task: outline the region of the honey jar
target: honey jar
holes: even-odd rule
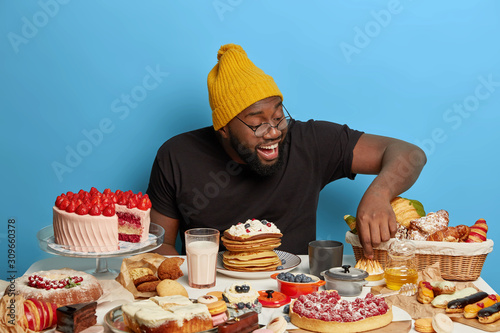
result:
[[[412,241],[396,239],[389,247],[388,252],[388,259],[386,263],[384,276],[386,282],[387,288],[394,290],[399,290],[401,286],[407,283],[417,283],[418,273],[416,262],[415,253],[416,248]]]

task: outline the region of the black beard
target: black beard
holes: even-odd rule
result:
[[[237,153],[242,160],[247,163],[248,167],[255,173],[260,176],[266,177],[271,176],[275,174],[283,167],[284,163],[284,146],[281,142],[278,146],[279,155],[278,156],[278,160],[274,163],[270,165],[266,165],[261,162],[257,155],[257,151],[246,147],[233,135],[229,129],[230,143],[232,147]]]

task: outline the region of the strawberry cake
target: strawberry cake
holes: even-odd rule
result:
[[[368,293],[364,298],[357,298],[353,301],[342,300],[336,290],[326,290],[301,296],[293,301],[290,307],[290,315],[291,323],[303,329],[319,332],[362,332],[371,330],[386,326],[392,322],[393,316],[392,310],[382,297],[376,297],[372,293]]]
[[[66,246],[71,250],[81,252],[107,252],[119,250],[119,241],[135,243],[143,242],[148,239],[149,233],[151,202],[147,194],[144,195],[140,192],[135,194],[131,191],[124,192],[120,190],[113,192],[108,188],[101,193],[93,187],[89,192],[81,190],[77,193],[69,192],[58,195],[53,210],[53,223],[55,243]]]

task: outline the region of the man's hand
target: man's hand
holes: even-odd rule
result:
[[[416,146],[400,140],[367,134],[363,134],[354,148],[352,167],[353,173],[377,175],[366,191],[361,200],[357,212],[357,228],[364,253],[367,258],[373,258],[373,247],[378,246],[381,242],[388,241],[390,237],[394,237],[397,230],[395,214],[390,204],[391,200],[411,187],[417,179],[426,162],[426,157],[424,152]]]
[[[384,242],[395,236],[397,229],[396,217],[389,200],[375,193],[371,193],[367,191],[358,206],[356,217],[356,224],[360,241],[363,248],[365,257],[371,259],[373,258],[373,248],[379,246],[381,242]]]

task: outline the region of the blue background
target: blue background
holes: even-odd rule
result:
[[[16,270],[20,276],[33,261],[50,256],[39,249],[36,237],[37,230],[52,223],[52,206],[58,193],[91,188],[145,191],[156,151],[164,141],[176,134],[212,124],[206,84],[207,74],[215,64],[217,50],[223,43],[241,44],[254,62],[274,78],[285,97],[285,105],[296,119],[323,119],[343,123],[366,132],[396,137],[417,144],[427,152],[428,162],[416,185],[403,196],[422,201],[427,212],[445,209],[450,213],[450,225],[471,224],[483,217],[489,224],[488,238],[499,239],[498,223],[498,130],[500,98],[500,3],[496,1],[319,1],[256,1],[240,0],[200,1],[95,1],[42,0],[0,2],[1,182],[0,272],[7,271],[7,225],[9,219],[16,219]],[[318,238],[343,240],[347,227],[342,218],[346,214],[355,214],[358,202],[373,177],[359,175],[356,181],[342,180],[329,185],[323,191],[318,212]],[[498,249],[487,256],[482,276],[491,284],[500,274]],[[347,244],[345,253],[353,253]]]

